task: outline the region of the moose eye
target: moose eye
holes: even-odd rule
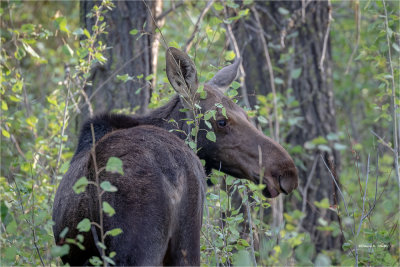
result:
[[[219,127],[225,127],[227,123],[228,122],[224,119],[220,120],[218,120],[217,123]]]

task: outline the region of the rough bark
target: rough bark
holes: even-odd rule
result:
[[[96,113],[125,108],[141,113],[145,112],[151,96],[151,81],[146,81],[144,78],[153,73],[156,62],[152,58],[158,48],[158,42],[152,33],[154,32],[154,24],[149,11],[143,1],[114,1],[115,7],[113,10],[106,13],[104,20],[107,24],[107,30],[108,34],[102,37],[102,42],[106,44],[108,48],[104,55],[107,59],[106,64],[95,67],[92,72],[92,86],[87,86],[85,89],[93,104]],[[85,15],[92,9],[95,4],[99,5],[99,1],[92,1],[82,0],[80,3],[80,10],[82,27],[86,28],[90,31],[95,22],[93,18],[89,18]],[[160,4],[161,0],[155,1],[146,1],[147,6],[151,9],[154,17],[157,16],[156,12],[161,12]],[[116,75],[123,75],[126,74],[136,78],[125,83],[117,80]],[[135,35],[128,33],[133,29],[140,31]],[[143,74],[143,78],[137,79],[136,77]]]
[[[329,35],[326,44],[324,58],[323,71],[320,67],[320,61],[323,54],[325,37],[329,21],[330,5],[328,1],[265,1],[255,3],[255,8],[259,14],[271,57],[272,65],[281,69],[280,77],[285,81],[283,85],[278,86],[277,90],[285,95],[286,91],[290,86],[296,99],[300,104],[300,115],[304,118],[287,137],[285,141],[294,145],[302,145],[320,136],[325,137],[330,133],[336,133],[336,122],[332,83],[332,62]],[[336,203],[335,196],[336,191],[329,173],[319,155],[321,154],[330,167],[337,172],[340,162],[339,153],[334,150],[332,144],[328,144],[333,152],[320,151],[316,150],[301,158],[306,169],[299,168],[300,174],[300,188],[304,188],[312,168],[315,156],[319,158],[312,176],[312,182],[307,191],[306,216],[302,223],[301,229],[309,232],[318,251],[335,248],[340,248],[340,237],[333,237],[331,232],[317,230],[318,221],[320,217],[329,222],[338,220],[336,214],[330,210],[316,208],[313,203],[327,197],[332,205]],[[267,94],[271,92],[267,64],[263,54],[263,49],[253,13],[249,19],[241,21],[234,26],[234,32],[238,40],[243,44],[249,42],[244,51],[244,67],[247,74],[246,84],[250,95],[252,90],[257,94]],[[287,53],[289,49],[294,49],[291,60],[284,62],[280,61],[280,57],[283,53]],[[302,68],[301,77],[294,79],[290,77],[291,69]],[[289,11],[289,15],[283,15],[279,8]],[[284,34],[285,47],[282,47],[281,37]],[[250,98],[250,102],[254,105],[255,98]],[[301,203],[297,202],[298,208],[301,209]],[[297,35],[289,36],[296,31]]]

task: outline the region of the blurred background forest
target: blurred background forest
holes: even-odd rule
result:
[[[243,59],[239,77],[228,92],[229,97],[236,99],[259,129],[282,144],[294,159],[300,174],[299,188],[289,196],[267,199],[258,193],[257,185],[214,171],[210,178],[214,186],[208,188],[201,238],[202,265],[362,265],[399,266],[399,193],[400,183],[398,162],[399,122],[399,60],[400,46],[398,1],[313,1],[309,0],[287,1],[220,0],[198,1],[12,1],[1,1],[1,148],[0,206],[1,216],[1,265],[61,265],[60,257],[80,241],[72,239],[62,246],[54,244],[51,215],[54,195],[60,180],[67,170],[75,149],[80,126],[91,115],[107,111],[128,114],[140,114],[165,104],[174,93],[165,75],[165,47],[172,46],[187,51],[197,65],[200,83],[206,81],[219,69],[239,56]]]

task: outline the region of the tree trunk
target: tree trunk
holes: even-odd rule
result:
[[[145,113],[151,94],[151,80],[146,82],[145,78],[149,75],[153,73],[156,61],[152,60],[157,51],[159,42],[155,40],[153,33],[154,31],[154,24],[149,11],[143,1],[114,1],[115,8],[105,14],[104,20],[107,24],[107,30],[108,34],[103,36],[101,40],[108,48],[104,54],[107,59],[106,64],[97,66],[93,69],[91,78],[92,86],[87,86],[85,90],[94,106],[95,113],[99,113],[116,109],[129,108],[132,112],[134,109],[138,113]],[[94,19],[86,16],[92,9],[95,4],[100,5],[99,1],[93,1],[81,0],[80,10],[82,26],[90,31],[95,23]],[[160,13],[162,0],[155,1],[146,1],[147,6],[152,10],[153,17],[157,17],[157,12]],[[134,79],[125,83],[117,80],[116,76],[125,74],[134,77]],[[138,33],[135,35],[130,34],[131,29],[137,29]],[[142,76],[142,78],[136,78]]]
[[[293,89],[293,95],[299,103],[300,115],[304,118],[291,131],[288,136],[283,137],[287,143],[304,147],[305,143],[310,141],[320,136],[326,138],[329,133],[336,133],[335,111],[332,87],[332,68],[331,53],[329,36],[330,2],[326,1],[264,1],[255,3],[255,9],[259,16],[263,32],[263,36],[267,42],[275,76],[280,78],[285,82],[276,84],[277,90],[285,96],[289,87]],[[340,248],[340,237],[334,237],[331,232],[317,230],[318,219],[322,218],[329,223],[338,219],[335,213],[328,209],[319,209],[314,205],[314,201],[320,201],[324,198],[328,198],[331,205],[336,203],[336,189],[330,174],[320,157],[320,153],[333,172],[339,168],[340,161],[338,152],[334,150],[333,144],[327,143],[328,147],[316,148],[301,158],[305,168],[299,168],[300,183],[299,190],[305,199],[304,203],[306,216],[302,222],[302,227],[305,231],[309,232],[318,251],[335,248]],[[256,19],[252,11],[249,19],[238,22],[233,28],[241,47],[247,42],[251,43],[245,48],[243,57],[245,71],[247,75],[245,82],[250,95],[253,89],[256,94],[266,95],[271,92],[269,71]],[[291,75],[294,69],[301,69],[301,75],[297,78]],[[303,191],[308,179],[312,179],[307,190]],[[302,209],[301,201],[296,201],[298,209]],[[282,58],[284,54],[289,55],[288,59]],[[321,68],[321,58],[323,58],[323,68]],[[282,47],[282,39],[286,45]],[[254,97],[250,102],[254,104]],[[277,68],[282,69],[278,73]],[[314,167],[314,160],[317,160]]]

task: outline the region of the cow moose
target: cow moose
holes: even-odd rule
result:
[[[90,180],[94,179],[94,163],[90,153],[93,141],[92,126],[94,131],[96,163],[100,168],[105,165],[109,157],[119,157],[123,163],[124,175],[107,172],[100,173],[100,181],[109,181],[119,189],[114,193],[105,193],[102,197],[115,208],[116,214],[112,217],[104,216],[104,231],[119,227],[124,233],[114,237],[107,237],[104,242],[108,250],[117,252],[114,258],[117,265],[200,265],[200,234],[205,186],[205,174],[199,158],[204,160],[207,172],[215,168],[233,176],[265,184],[264,195],[273,199],[281,193],[288,194],[296,188],[298,183],[297,171],[292,159],[282,146],[265,135],[251,124],[245,111],[224,94],[237,75],[240,60],[219,70],[211,80],[204,84],[205,97],[199,97],[196,67],[188,55],[175,48],[168,48],[166,54],[166,73],[171,85],[178,94],[169,103],[145,115],[131,116],[112,114],[103,114],[90,119],[82,126],[77,148],[68,170],[62,179],[55,197],[53,210],[54,234],[57,244],[61,242],[60,234],[67,226],[69,230],[66,237],[74,238],[80,232],[75,228],[84,217],[95,222],[99,222],[99,210],[96,191],[93,186],[88,186],[84,193],[76,194],[71,188],[80,177],[85,176]],[[190,112],[185,112],[189,100],[200,106],[202,113],[212,110],[216,111],[215,118],[209,119],[216,137],[216,142],[206,139],[206,131],[199,131],[197,142],[199,150],[196,156],[183,141],[191,130],[185,119],[191,116]],[[73,265],[88,264],[88,259],[94,255],[100,256],[94,241],[99,239],[97,231],[84,233],[84,251],[72,245],[69,253],[62,257],[63,262]],[[262,165],[258,164],[260,149],[262,154]],[[201,121],[200,128],[206,129],[205,121]],[[226,109],[223,113],[220,104]]]

